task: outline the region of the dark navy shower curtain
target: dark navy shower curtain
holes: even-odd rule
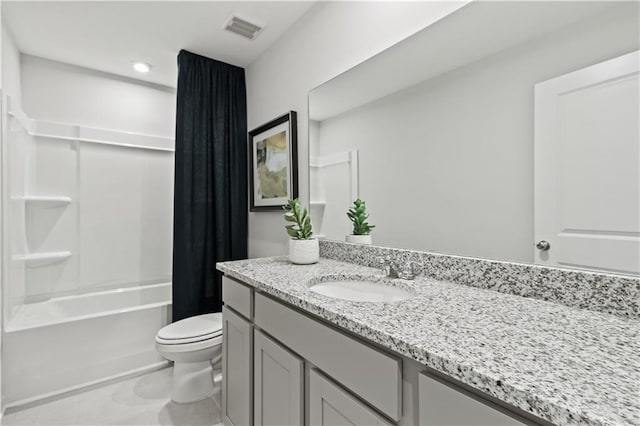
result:
[[[247,258],[247,141],[246,94],[244,69],[182,50],[178,56],[178,71],[176,127],[173,253],[173,320],[221,310],[221,274],[215,270],[215,262]]]

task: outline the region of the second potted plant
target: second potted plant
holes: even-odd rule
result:
[[[287,233],[291,238],[289,241],[289,258],[292,263],[302,265],[316,263],[319,259],[319,243],[317,239],[312,237],[313,233],[312,230],[311,219],[306,208],[302,209],[299,199],[288,200],[284,208],[285,212],[284,217],[287,222],[292,222],[293,224],[286,226]]]
[[[353,230],[352,234],[346,236],[346,241],[351,243],[368,244],[372,244],[371,230],[376,227],[374,225],[370,225],[367,221],[369,216],[366,210],[366,205],[364,201],[360,199],[354,200],[354,204],[347,212],[347,214],[353,225]]]

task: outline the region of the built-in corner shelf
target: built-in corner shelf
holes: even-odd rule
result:
[[[313,200],[309,202],[310,208],[314,208],[314,212],[311,213],[316,217],[319,226],[315,229],[320,229],[323,221],[324,211],[326,205],[326,201],[317,200]],[[319,233],[314,233],[314,237],[321,239],[326,238],[326,235]]]
[[[23,261],[30,267],[35,267],[47,265],[53,263],[64,261],[71,257],[72,253],[69,251],[61,251],[59,252],[31,253],[30,254],[14,255],[12,258],[13,261]]]
[[[174,152],[174,138],[117,130],[96,128],[66,123],[52,122],[30,118],[16,105],[11,96],[7,96],[7,112],[9,116],[14,118],[27,133],[34,137],[36,141],[43,140],[69,141],[84,144],[98,144],[124,148],[141,149],[168,152]]]
[[[30,204],[38,205],[57,206],[64,206],[70,204],[72,201],[71,197],[63,196],[21,196],[17,197],[12,197],[12,200],[20,200]]]

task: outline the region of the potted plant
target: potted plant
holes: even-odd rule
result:
[[[353,230],[352,234],[346,236],[346,241],[351,243],[368,244],[372,244],[371,230],[376,227],[374,225],[370,225],[367,221],[369,216],[366,210],[366,205],[364,201],[360,199],[354,200],[354,204],[347,212],[347,215],[353,224]]]
[[[297,264],[309,264],[316,263],[319,259],[319,244],[317,239],[312,237],[313,233],[312,230],[311,219],[306,208],[302,209],[299,199],[288,200],[284,208],[285,212],[284,217],[287,222],[292,222],[293,224],[286,226],[287,233],[291,238],[289,241],[289,258],[292,263]]]

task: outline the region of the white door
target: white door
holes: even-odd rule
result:
[[[640,274],[640,74],[640,52],[634,52],[538,84],[535,88],[535,233],[535,262],[540,264],[594,269],[603,271]]]

